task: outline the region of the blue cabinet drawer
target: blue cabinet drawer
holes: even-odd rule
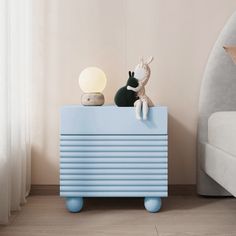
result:
[[[112,134],[110,135],[119,134],[123,135],[126,134],[167,134],[167,107],[152,107],[149,112],[147,121],[140,121],[135,119],[134,108],[132,107],[125,107],[103,106],[98,108],[96,107],[66,106],[61,109],[61,134],[76,134]]]

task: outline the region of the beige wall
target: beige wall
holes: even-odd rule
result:
[[[147,92],[154,101],[169,107],[169,135],[170,139],[169,158],[169,175],[171,184],[195,184],[195,155],[196,129],[199,89],[205,64],[211,48],[227,19],[236,8],[236,0],[80,0],[39,0],[35,2],[34,41],[34,69],[32,109],[32,184],[59,184],[59,110],[62,105],[69,104],[79,104],[81,92],[77,84],[77,77],[82,69],[91,65],[96,65],[104,70],[108,78],[108,83],[104,92],[106,99],[106,103],[112,103],[114,95],[117,89],[124,84],[127,78],[127,71],[132,69],[137,62],[140,55],[153,55],[155,59],[151,66],[152,70],[152,76],[147,88]]]

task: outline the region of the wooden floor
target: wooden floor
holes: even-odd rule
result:
[[[206,198],[191,196],[172,196],[165,200],[161,212],[153,214],[148,213],[143,207],[143,199],[126,198],[124,199],[115,198],[105,199],[101,198],[93,199],[86,199],[84,210],[80,213],[73,214],[68,212],[65,208],[63,199],[56,196],[33,196],[28,199],[28,203],[22,208],[22,211],[14,215],[11,219],[11,225],[0,228],[0,236],[58,236],[62,235],[69,236],[132,236],[191,236],[199,235],[216,236],[236,236],[236,199],[232,198]]]

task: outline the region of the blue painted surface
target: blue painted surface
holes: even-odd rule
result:
[[[92,140],[80,140],[76,141],[68,140],[62,140],[60,143],[61,147],[66,146],[64,147],[71,146],[103,146],[107,145],[109,146],[113,146],[115,145],[124,147],[129,146],[135,146],[133,147],[141,146],[145,146],[149,147],[156,146],[166,146],[167,144],[167,140],[134,140],[136,141],[130,140],[109,140],[109,142],[105,144],[104,145],[104,140],[100,140],[96,141]]]
[[[164,140],[168,140],[168,135],[162,135],[148,134],[150,135],[144,134],[145,135],[139,134],[140,135],[134,134],[129,134],[121,135],[123,134],[115,135],[110,135],[112,134],[106,135],[93,135],[88,135],[90,134],[82,135],[78,134],[74,135],[67,135],[64,134],[60,135],[60,140],[63,141],[69,140],[73,141],[76,140],[83,141],[87,140],[94,141],[101,141],[99,140],[106,141],[110,141],[114,140],[119,141],[117,140],[126,141],[133,140],[133,141],[137,140],[138,141],[144,141],[146,140],[151,141]]]
[[[136,158],[143,157],[152,157],[156,158],[163,157],[167,157],[167,151],[157,152],[150,152],[146,153],[134,151],[135,152],[122,152],[116,151],[115,153],[113,152],[79,152],[73,151],[75,152],[60,152],[60,156],[63,157],[102,157],[112,158],[113,157],[124,157],[122,158],[129,157],[138,157]]]
[[[130,152],[134,152],[138,151],[139,152],[166,152],[167,150],[167,146],[122,146],[116,145],[112,146],[106,145],[108,146],[61,146],[60,149],[61,152],[91,152],[89,151],[96,152],[110,152],[108,151],[117,152],[126,152],[124,151]]]
[[[61,157],[60,162],[61,164],[66,163],[74,163],[72,164],[81,163],[98,163],[96,164],[103,163],[167,163],[167,156],[165,157],[157,157],[159,158],[153,157],[147,157],[143,156],[145,157],[108,157],[102,158],[104,157],[85,157],[87,158],[81,157],[77,157],[73,158],[69,157]]]
[[[88,197],[145,197],[145,208],[151,212],[155,212],[161,205],[159,197],[166,197],[168,194],[168,162],[167,107],[154,107],[150,109],[149,117],[148,121],[136,121],[134,113],[134,108],[119,108],[111,106],[97,107],[66,106],[61,109],[60,162],[60,195],[66,198],[67,209],[73,212],[80,212],[79,205],[84,205],[81,200],[76,201],[77,198]]]
[[[60,174],[63,175],[72,175],[83,174],[85,175],[104,174],[108,175],[107,178],[115,174],[121,174],[119,175],[127,174],[134,175],[132,174],[143,175],[151,174],[154,176],[161,174],[167,174],[168,171],[167,168],[161,169],[116,169],[112,168],[108,169],[87,169],[80,168],[76,169],[60,169]]]
[[[148,134],[146,135],[155,134],[167,134],[167,107],[154,107],[150,108],[147,121],[142,121],[135,119],[135,112],[133,107],[129,107],[103,106],[102,107],[80,106],[72,105],[74,106],[66,106],[61,109],[61,134],[112,134],[110,135],[119,134]]]
[[[107,192],[105,191],[110,192],[125,191],[123,192],[129,191],[131,192],[135,191],[140,192],[145,191],[143,192],[152,191],[158,192],[159,191],[164,192],[162,191],[167,191],[167,185],[165,186],[158,185],[156,186],[149,185],[145,186],[141,185],[136,186],[134,185],[127,186],[125,185],[117,186],[113,186],[110,184],[111,185],[103,186],[82,186],[84,185],[78,186],[60,186],[60,191],[63,192]]]
[[[87,174],[88,175],[83,174],[67,175],[60,174],[60,180],[168,180],[168,178],[167,174],[147,174],[143,175],[131,174],[113,174],[108,176],[105,174],[100,174],[96,175],[96,174],[91,175]]]
[[[62,197],[66,197],[64,198],[71,197],[158,197],[167,197],[168,195],[169,194],[165,191],[152,191],[154,192],[149,191],[145,192],[146,191],[139,191],[141,192],[135,191],[137,192],[133,191],[119,191],[101,192],[81,192],[77,191],[79,192],[61,192],[60,195]]]
[[[82,197],[78,197],[76,198],[66,198],[66,206],[69,211],[73,213],[75,213],[81,211],[81,210],[83,206],[83,199]]]
[[[144,205],[147,211],[151,212],[152,213],[158,212],[161,208],[162,204],[161,198],[159,197],[145,197],[144,201]]]
[[[79,168],[86,169],[167,169],[167,163],[138,163],[133,162],[129,163],[61,163],[60,166],[61,169],[81,169]]]
[[[100,180],[85,180],[81,179],[83,180],[60,180],[60,185],[63,186],[106,186],[149,186],[167,186],[167,180],[138,180],[140,179],[134,180],[119,180],[121,179],[115,180],[106,179]]]

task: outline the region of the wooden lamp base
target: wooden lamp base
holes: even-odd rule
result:
[[[104,100],[104,95],[101,93],[84,93],[81,98],[81,101],[82,105],[87,106],[100,106],[104,104],[105,98]]]

